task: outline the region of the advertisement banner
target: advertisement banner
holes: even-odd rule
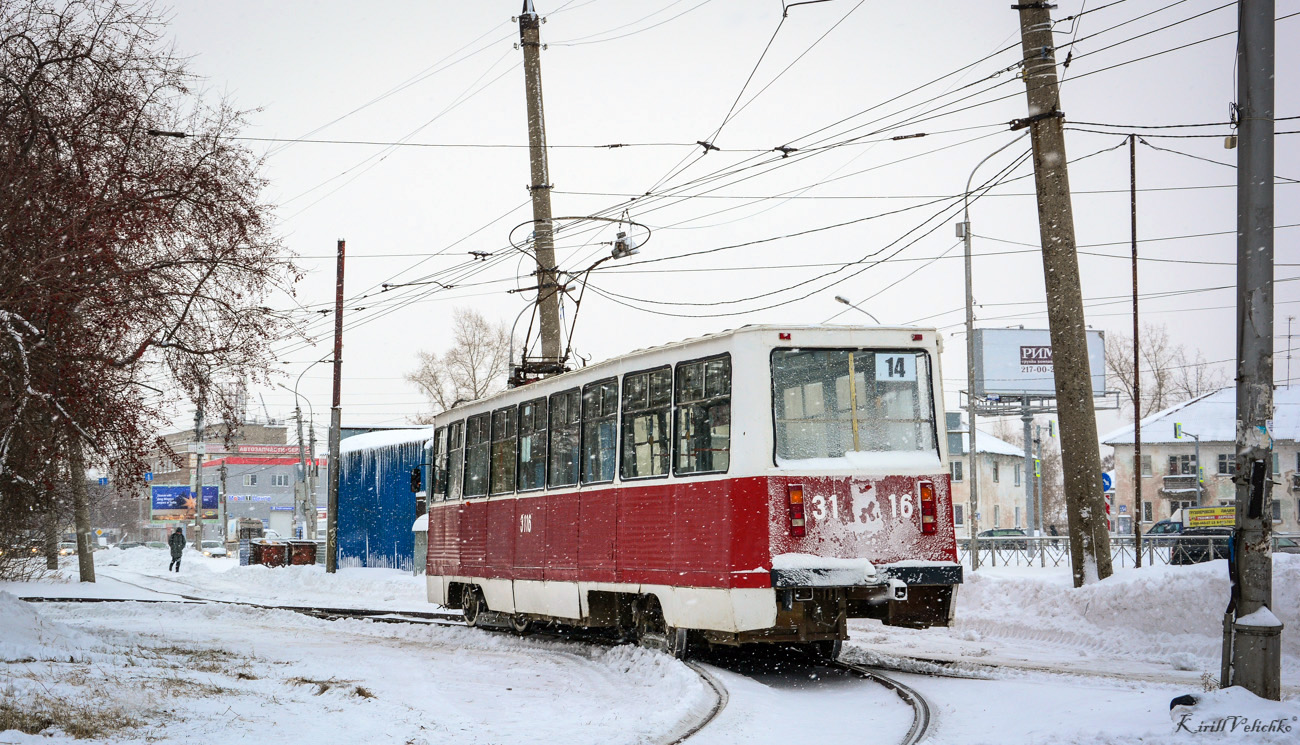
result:
[[[151,491],[151,511],[153,520],[174,521],[193,520],[195,516],[195,501],[189,486],[152,486]],[[202,489],[202,499],[203,519],[215,519],[218,515],[218,487],[205,485]]]
[[[236,447],[239,454],[289,455],[295,456],[299,455],[299,447],[294,445],[256,444],[241,444]]]
[[[995,395],[1025,395],[1055,397],[1054,367],[1050,333],[1047,329],[974,329],[975,367],[974,393],[976,397]],[[1086,330],[1087,350],[1093,396],[1098,397],[1105,395],[1105,367],[1104,336],[1100,330]]]
[[[1235,527],[1235,507],[1231,506],[1216,507],[1191,508],[1185,509],[1185,528],[1216,527]]]

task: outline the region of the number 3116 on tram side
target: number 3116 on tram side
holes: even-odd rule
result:
[[[469,625],[509,625],[522,632],[538,622],[619,628],[645,645],[681,656],[691,644],[799,643],[833,654],[847,634],[847,618],[873,618],[904,627],[947,626],[962,573],[957,557],[943,421],[939,337],[933,329],[875,327],[753,326],[635,352],[456,407],[437,416],[428,454],[428,597],[431,602],[463,610]]]

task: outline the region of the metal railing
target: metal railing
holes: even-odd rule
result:
[[[1000,537],[982,537],[978,539],[980,567],[1070,567],[1070,549],[1068,536],[1004,536]],[[1163,564],[1190,564],[1217,558],[1227,558],[1226,536],[1182,536],[1176,535],[1142,536],[1142,562],[1144,566]],[[1136,553],[1133,535],[1112,535],[1110,539],[1112,564],[1116,567],[1131,567],[1136,565]],[[970,539],[960,537],[957,541],[958,561],[967,567],[971,566]],[[1274,533],[1275,552],[1281,538],[1300,543],[1300,534],[1286,533]]]

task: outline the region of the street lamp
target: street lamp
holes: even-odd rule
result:
[[[283,384],[277,385],[292,392],[295,398],[295,417],[297,421],[297,434],[300,463],[300,471],[297,483],[302,484],[301,491],[296,489],[295,502],[295,519],[301,518],[303,526],[303,537],[310,540],[315,540],[316,516],[315,494],[308,488],[308,474],[304,444],[300,402],[301,398],[297,389],[305,373],[317,364],[331,359],[331,354],[307,365],[295,381],[295,386],[291,389]],[[312,509],[306,509],[309,501]],[[311,405],[308,399],[309,411]],[[313,462],[316,457],[313,452]]]
[[[974,175],[985,163],[1020,139],[1019,137],[1008,142],[982,159],[970,173],[963,196],[963,222],[957,225],[957,237],[962,238],[964,243],[965,299],[966,320],[965,325],[967,348],[967,399],[969,458],[968,456],[970,515],[970,552],[972,559],[972,570],[977,569],[979,564],[978,543],[978,461],[975,393],[974,389],[975,373],[974,359],[975,355],[973,331],[974,318],[973,303],[971,231],[969,217],[969,196]]]
[[[848,300],[847,298],[841,295],[836,295],[834,299],[838,302],[855,309],[865,314],[879,325],[883,325],[874,315],[857,305]]]

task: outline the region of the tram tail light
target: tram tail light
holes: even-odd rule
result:
[[[789,484],[787,489],[790,523],[790,533],[792,537],[803,537],[805,533],[805,525],[803,495],[803,486],[798,484]]]
[[[927,481],[918,483],[921,521],[921,533],[926,534],[936,533],[937,528],[937,512],[934,483]]]

